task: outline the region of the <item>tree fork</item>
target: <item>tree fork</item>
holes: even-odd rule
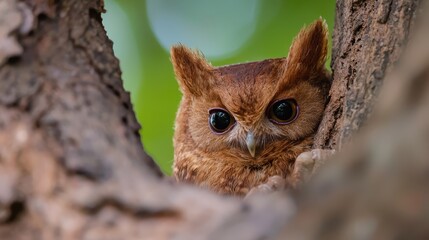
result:
[[[415,14],[421,9],[419,1],[405,0],[362,1],[338,0],[333,52],[333,82],[330,101],[317,137],[316,147],[337,147],[365,122],[381,89],[389,89],[380,99],[379,109],[367,127],[375,126],[376,132],[360,134],[353,149],[340,153],[341,161],[330,165],[312,182],[297,193],[278,193],[241,200],[223,197],[189,186],[172,183],[163,178],[158,168],[143,149],[138,132],[139,128],[127,93],[123,90],[118,62],[113,54],[112,45],[103,28],[100,15],[104,10],[102,1],[1,0],[0,5],[0,239],[166,239],[174,237],[178,239],[239,238],[254,239],[301,236],[306,238],[329,239],[336,238],[348,239],[355,234],[380,234],[372,236],[393,236],[426,237],[423,226],[425,213],[418,201],[428,200],[424,174],[427,169],[427,138],[423,133],[428,130],[429,115],[423,106],[427,101],[427,64],[429,60],[422,56],[429,48],[419,40],[405,55],[395,75],[382,80],[396,62],[407,39]],[[398,125],[397,117],[408,116],[408,125]],[[393,136],[391,129],[404,129]],[[416,28],[416,32],[426,33],[424,28]],[[390,92],[402,97],[392,99]],[[428,23],[427,18],[423,18],[421,26]],[[353,225],[363,230],[355,233]],[[393,190],[379,194],[382,189]],[[413,139],[420,143],[412,145]]]

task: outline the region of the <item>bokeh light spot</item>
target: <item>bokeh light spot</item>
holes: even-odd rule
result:
[[[231,55],[246,43],[255,31],[256,21],[257,21],[259,5],[257,0],[222,0],[218,1],[206,0],[183,0],[179,1],[159,0],[147,0],[147,13],[151,27],[155,35],[163,47],[167,50],[174,44],[181,43],[189,47],[201,50],[208,58],[222,58]]]

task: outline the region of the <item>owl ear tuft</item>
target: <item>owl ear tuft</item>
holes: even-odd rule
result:
[[[205,92],[209,91],[210,87],[210,82],[212,78],[212,71],[213,67],[209,64],[202,54],[196,51],[193,51],[184,46],[180,44],[172,47],[170,52],[175,74],[179,84],[181,91],[185,94],[189,93],[195,96],[200,96]]]
[[[319,74],[324,71],[328,48],[328,28],[326,22],[320,18],[308,26],[303,28],[296,37],[291,45],[287,61],[287,71],[289,75],[301,78],[310,78],[315,75]]]

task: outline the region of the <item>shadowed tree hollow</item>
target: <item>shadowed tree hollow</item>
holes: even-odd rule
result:
[[[429,193],[427,188],[429,165],[429,80],[428,9],[418,0],[337,0],[332,56],[333,80],[328,104],[316,138],[315,148],[335,148],[339,152],[310,182],[297,191],[288,191],[250,197],[244,200],[219,196],[194,187],[170,182],[164,178],[152,159],[144,152],[138,131],[140,127],[136,120],[128,94],[123,90],[118,61],[113,54],[111,41],[107,38],[100,15],[103,11],[103,1],[1,0],[0,5],[0,239],[294,239],[428,239]]]

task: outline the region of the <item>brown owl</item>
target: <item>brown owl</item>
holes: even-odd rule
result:
[[[174,46],[171,50],[171,57],[178,83],[183,94],[176,120],[174,142],[174,176],[179,181],[189,182],[222,194],[244,195],[252,188],[267,181],[269,177],[278,175],[286,179],[291,177],[296,157],[301,153],[309,150],[313,142],[313,137],[321,120],[330,85],[330,74],[325,68],[327,52],[327,26],[322,20],[318,20],[301,30],[291,46],[288,57],[217,67],[211,66],[202,55],[181,45]]]

